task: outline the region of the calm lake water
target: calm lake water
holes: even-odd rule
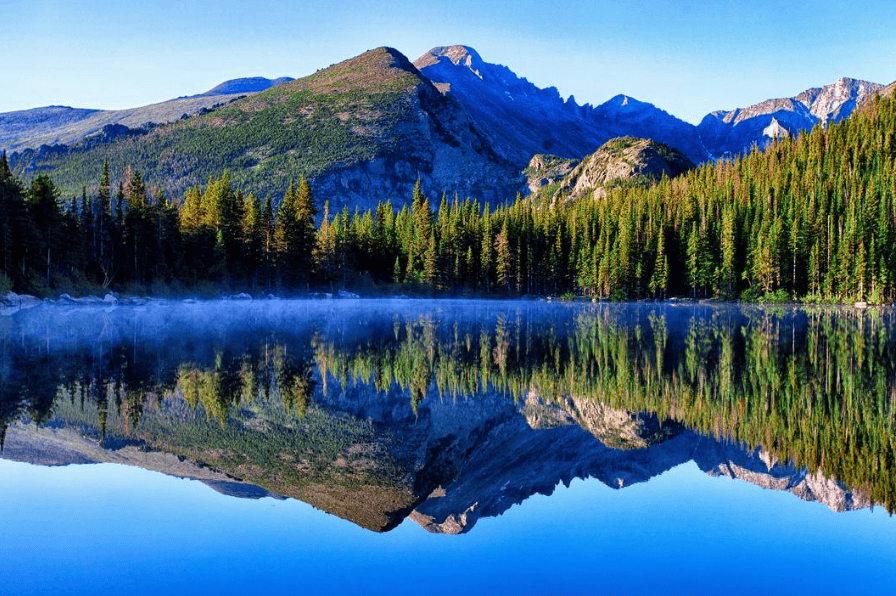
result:
[[[891,594],[896,577],[896,397],[896,311],[880,310],[570,304],[484,301],[336,300],[41,306],[0,315],[0,594],[239,593],[279,590],[305,594],[635,595],[642,594]]]

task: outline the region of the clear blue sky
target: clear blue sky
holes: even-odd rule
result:
[[[225,79],[247,76],[300,77],[374,47],[389,44],[413,59],[436,45],[465,44],[476,48],[486,61],[504,64],[541,87],[555,85],[563,96],[575,95],[577,102],[598,104],[621,92],[653,104],[693,123],[711,110],[741,107],[772,97],[786,96],[848,76],[889,84],[896,79],[896,3],[888,2],[669,1],[568,1],[518,0],[511,2],[410,2],[403,0],[356,2],[286,2],[147,0],[141,3],[118,0],[0,0],[0,38],[3,42],[0,76],[0,112],[54,104],[114,109],[138,106],[207,90]]]

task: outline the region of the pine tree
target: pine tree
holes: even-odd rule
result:
[[[310,281],[315,234],[314,221],[315,211],[311,189],[304,176],[300,181],[298,189],[291,184],[286,193],[277,214],[276,229],[276,240],[280,257],[281,279],[286,286],[293,288]]]

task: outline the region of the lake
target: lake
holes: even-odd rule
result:
[[[759,307],[694,304],[611,304],[454,300],[332,300],[176,302],[151,300],[114,304],[45,304],[0,315],[0,594],[219,593],[277,590],[314,594],[638,595],[643,594],[890,594],[896,578],[896,310],[883,309]]]

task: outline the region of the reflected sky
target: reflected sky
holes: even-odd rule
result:
[[[4,562],[0,588],[4,594],[104,594],[113,590],[131,594],[194,593],[241,593],[279,589],[306,594],[632,594],[787,594],[796,589],[810,593],[883,594],[896,582],[896,521],[879,509],[837,514],[818,504],[807,504],[790,495],[704,474],[693,464],[683,464],[645,483],[616,491],[594,480],[574,480],[568,488],[561,484],[551,496],[535,496],[496,519],[482,519],[475,532],[455,537],[427,534],[408,520],[391,533],[375,534],[294,500],[238,499],[222,495],[198,482],[174,478],[136,468],[107,464],[49,468],[0,460],[0,517],[0,557]]]

